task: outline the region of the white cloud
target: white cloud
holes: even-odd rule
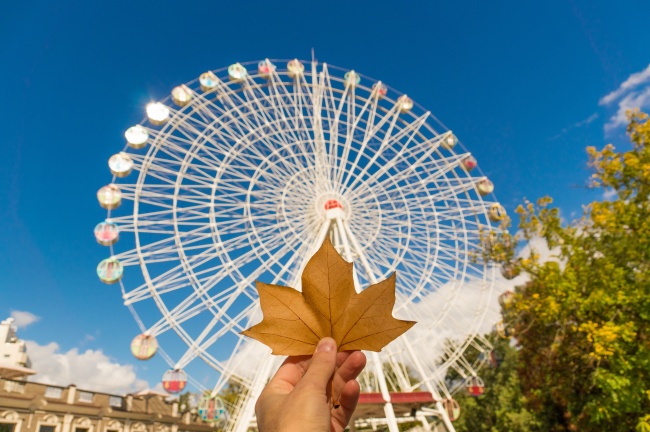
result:
[[[534,237],[518,252],[517,256],[520,258],[527,258],[530,256],[531,250],[534,250],[537,255],[540,262],[543,263],[549,261],[554,261],[559,262],[558,255],[560,251],[559,246],[553,249],[549,249],[545,239],[541,237]]]
[[[638,108],[642,109],[650,107],[650,64],[643,71],[637,72],[632,74],[615,90],[600,99],[600,105],[604,106],[617,105],[615,114],[613,114],[605,125],[605,132],[610,131],[626,124],[627,122],[626,112],[631,109]]]
[[[630,75],[619,87],[619,88],[603,97],[600,101],[600,105],[605,105],[609,104],[619,98],[628,91],[646,82],[650,81],[650,63],[643,71],[637,72]]]
[[[418,322],[406,335],[417,358],[427,373],[437,373],[439,377],[444,376],[444,371],[438,369],[437,362],[443,354],[445,340],[463,341],[469,334],[487,334],[492,330],[495,323],[501,319],[498,296],[507,290],[514,291],[515,287],[523,285],[530,279],[525,273],[511,280],[505,279],[497,268],[492,293],[484,281],[477,278],[469,278],[463,284],[448,283],[422,297],[418,303],[410,303],[405,307],[398,306],[406,300],[398,294],[394,314],[397,318],[414,320]],[[245,340],[231,358],[228,368],[231,372],[250,379],[255,376],[270,355],[270,349],[255,340]],[[558,249],[550,250],[542,237],[532,239],[527,246],[521,249],[517,255],[523,258],[529,257],[532,248],[539,256],[540,261],[557,260]],[[410,357],[404,349],[401,342],[397,340],[388,345],[380,355],[381,361],[386,361],[385,354],[392,353],[397,361],[415,368]],[[255,310],[251,315],[251,322],[258,322],[261,318],[260,310]],[[276,358],[276,363],[271,369],[271,373],[276,370],[280,359]],[[372,368],[370,356],[368,370]]]
[[[602,199],[607,200],[607,201],[611,200],[617,196],[617,194],[616,190],[612,189],[606,189],[603,193]]]
[[[613,115],[605,126],[605,130],[609,131],[623,125],[627,124],[627,111],[632,109],[639,108],[641,109],[650,107],[650,87],[632,92],[619,101],[616,113]]]
[[[59,345],[54,342],[45,345],[41,345],[33,341],[27,341],[27,351],[32,363],[32,368],[38,372],[33,378],[35,382],[64,386],[75,384],[78,388],[116,394],[137,391],[148,387],[148,382],[138,379],[132,365],[120,364],[112,360],[101,350],[94,350],[90,349],[80,352],[76,347],[66,352],[61,352]]]
[[[10,312],[10,316],[14,319],[14,323],[16,327],[20,328],[24,328],[31,324],[40,320],[40,317],[30,312],[14,310]]]

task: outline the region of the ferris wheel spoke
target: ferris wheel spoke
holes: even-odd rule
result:
[[[189,275],[186,271],[185,265],[191,265],[197,268],[215,259],[220,259],[228,253],[223,249],[223,244],[219,244],[214,253],[206,254],[201,254],[185,258],[185,262],[181,263],[149,280],[150,285],[146,284],[139,287],[139,290],[148,290],[153,287],[152,293],[155,293],[155,290],[163,287],[169,287],[170,284],[175,284],[179,283],[184,284],[188,281],[193,281],[198,273],[194,271],[193,275]],[[201,272],[202,273],[212,271],[212,268]],[[127,294],[131,295],[136,294],[135,290]],[[137,294],[142,294],[138,292]]]
[[[177,230],[169,223],[175,218],[177,222],[181,225],[185,222],[197,221],[208,218],[205,209],[205,205],[196,206],[172,209],[137,214],[137,223],[134,215],[112,217],[108,220],[117,224],[121,232],[134,232],[136,224],[139,232],[148,232],[160,234],[173,234]]]
[[[178,252],[178,242],[183,241],[186,246],[195,248],[197,246],[190,246],[194,243],[207,240],[211,240],[211,234],[208,226],[207,231],[205,225],[202,225],[192,231],[179,233],[176,236],[170,237],[142,246],[138,249],[115,255],[115,258],[119,259],[124,266],[137,265],[140,263],[140,257],[154,259],[167,255]],[[209,245],[198,245],[198,248],[214,246],[210,243]]]
[[[407,275],[418,275],[418,272],[422,273],[418,280],[413,279],[410,284],[406,285],[410,287],[408,294],[415,290],[424,283],[428,283],[434,286],[439,286],[456,279],[459,270],[453,266],[448,264],[441,260],[436,261],[434,268],[427,268],[425,272],[422,271],[422,267],[418,266],[417,263],[410,262],[407,258],[399,265],[405,269]],[[438,274],[433,274],[434,269],[440,272]],[[406,278],[411,277],[405,275]]]
[[[168,198],[172,200],[179,199],[178,193],[187,194],[189,195],[181,195],[183,199],[210,199],[211,195],[212,185],[208,186],[190,185],[182,185],[174,186],[167,184],[148,184],[144,185],[136,184],[126,184],[124,183],[120,185],[122,191],[132,196],[137,193],[140,196],[148,196],[146,197],[160,196]]]
[[[359,152],[349,171],[348,178],[341,183],[342,188],[353,190],[356,185],[368,174],[370,167],[373,167],[386,150],[394,148],[403,138],[405,141],[401,146],[400,151],[391,159],[384,164],[380,164],[379,168],[375,174],[379,179],[395,164],[395,160],[399,160],[402,153],[407,149],[411,148],[409,144],[419,132],[421,128],[425,123],[431,113],[427,112],[410,123],[394,135],[392,133],[399,116],[399,111],[396,111],[392,118],[390,125],[384,135],[379,147],[367,164],[363,168],[360,173],[356,173],[361,154],[364,152],[367,141],[364,137],[362,148]],[[345,186],[352,181],[347,187]]]
[[[221,95],[221,99],[225,106],[228,105],[226,109],[230,111],[234,111],[235,115],[229,114],[230,117],[237,120],[234,125],[238,132],[240,137],[244,137],[248,140],[249,131],[259,131],[261,128],[259,123],[257,124],[252,123],[249,117],[249,113],[255,113],[255,110],[249,110],[248,113],[243,113],[240,107],[246,107],[246,102],[237,94],[228,90],[231,90],[230,86],[218,85],[217,90]],[[260,135],[260,140],[266,143],[267,148],[272,148],[273,146],[267,139],[266,137]]]
[[[328,69],[324,63],[323,68],[321,81],[325,84],[325,89],[322,95],[326,109],[325,111],[328,119],[329,133],[329,145],[330,149],[329,154],[330,178],[338,178],[337,171],[339,164],[339,123],[341,116],[342,110],[346,100],[346,96],[349,89],[347,86],[344,90],[340,100],[335,98]]]
[[[253,112],[262,115],[258,115],[258,126],[262,124],[270,130],[268,136],[280,137],[278,138],[280,139],[273,142],[280,147],[285,148],[289,154],[293,163],[290,165],[293,170],[293,166],[298,167],[302,165],[302,161],[293,151],[292,145],[288,142],[280,124],[281,119],[274,119],[271,113],[273,106],[272,102],[270,100],[268,106],[264,107],[261,100],[253,95],[249,98],[250,90],[251,87],[247,87],[245,94],[248,101],[253,101],[257,108],[257,110],[250,110]],[[249,83],[254,82],[249,76],[248,78]],[[265,95],[263,100],[267,99]]]
[[[407,229],[410,225],[413,229],[426,231],[431,235],[435,234],[440,237],[440,241],[445,240],[454,240],[466,242],[476,241],[480,238],[480,229],[465,228],[459,236],[460,228],[448,225],[451,220],[437,220],[433,219],[429,222],[420,220],[416,217],[411,220],[404,219],[398,210],[390,209],[383,212],[383,219],[390,223],[381,229],[384,236],[389,236],[399,235],[401,229]],[[421,244],[425,247],[430,246],[429,237],[421,237],[413,235],[410,241],[416,247]],[[370,222],[360,221],[355,221],[352,225],[364,228]]]
[[[359,123],[371,102],[372,98],[368,98],[359,113],[355,113],[356,107],[348,101],[347,105],[346,128],[345,144],[343,146],[343,153],[338,164],[339,168],[336,180],[336,184],[340,186],[344,184],[343,181],[346,171],[353,139],[354,135]],[[369,123],[363,137],[362,147],[364,147],[381,129],[388,121],[389,118],[393,119],[399,115],[399,111],[395,105],[390,111],[375,124]],[[372,112],[375,112],[377,108],[376,103],[374,103]],[[375,116],[371,115],[373,121]],[[350,97],[348,92],[348,98]]]
[[[347,171],[347,177],[341,179],[340,190],[345,189],[345,186],[354,178],[349,188],[352,189],[368,171],[369,168],[375,166],[375,163],[387,146],[389,142],[397,143],[401,137],[408,132],[407,127],[394,136],[392,134],[400,114],[399,110],[395,109],[391,116],[390,123],[387,128],[377,150],[375,151],[373,156],[364,166],[360,173],[356,173],[359,166],[359,162],[362,156],[369,157],[366,153],[366,147],[371,138],[376,137],[376,132],[370,131],[365,134],[361,143],[361,147],[357,153],[355,160]],[[412,124],[416,125],[414,133],[418,133],[417,132],[430,113],[426,113],[418,119]],[[384,116],[382,120],[386,120],[388,116]],[[368,127],[371,127],[369,122]]]
[[[134,168],[140,171],[145,168],[149,171],[153,171],[166,178],[174,178],[178,177],[179,171],[184,164],[184,156],[188,153],[184,152],[179,155],[169,151],[169,147],[165,149],[159,149],[155,159],[151,160],[145,155],[130,153],[129,155],[135,162]],[[198,159],[193,159],[191,169],[202,175],[198,176],[192,174],[200,181],[205,181],[212,178],[213,174],[206,173],[204,170],[214,170],[218,166],[212,161],[208,161],[204,164],[197,163]],[[171,158],[166,158],[160,155],[163,153]]]
[[[207,147],[204,146],[197,151],[192,152],[192,147],[183,147],[177,143],[177,138],[154,142],[152,148],[156,150],[156,159],[143,161],[143,165],[145,163],[156,171],[160,172],[160,175],[169,174],[173,180],[178,176],[178,172],[169,172],[168,170],[160,169],[154,161],[160,158],[159,153],[165,154],[174,159],[166,159],[171,161],[172,166],[177,165],[179,170],[183,165],[187,163],[186,159],[190,154],[192,163],[190,169],[191,173],[186,173],[185,176],[199,182],[204,179],[213,182],[215,175],[219,170],[221,162],[212,152],[207,151]]]
[[[404,170],[386,178],[381,181],[375,174],[365,181],[378,190],[382,190],[389,194],[392,190],[397,190],[402,194],[407,196],[416,194],[427,189],[429,184],[437,179],[442,177],[457,167],[463,157],[458,155],[454,155],[429,166],[420,166],[421,160],[413,162],[409,167]],[[415,172],[418,168],[427,170],[420,176]],[[359,199],[363,200],[363,197],[355,197],[353,194],[354,200]]]
[[[163,317],[150,327],[149,333],[153,335],[159,335],[173,328],[172,324],[179,325],[198,315],[200,313],[210,308],[203,300],[201,295],[196,290],[171,310],[169,312],[169,316],[174,317],[174,322],[170,323],[167,317]],[[218,293],[218,297],[224,297],[231,294],[235,287],[231,287],[221,292]],[[214,302],[218,302],[219,299],[216,296],[210,299]]]
[[[430,195],[433,201],[439,201],[453,199],[457,198],[459,195],[466,194],[470,191],[476,190],[476,184],[472,181],[468,182],[458,181],[453,184],[455,182],[449,182],[445,187],[441,187],[437,188],[438,192]]]
[[[286,102],[288,100],[293,104],[293,92],[288,91],[286,87],[276,71],[271,72],[270,79],[269,78],[271,92],[273,97],[270,99],[276,112],[276,117],[281,118],[285,124],[291,137],[293,138],[293,142],[297,143],[303,155],[309,155],[310,153],[304,145],[303,139],[295,132],[299,129],[295,120],[295,115],[292,115],[292,109]],[[294,119],[293,123],[290,119]]]
[[[255,111],[250,109],[250,102],[243,100],[238,92],[234,91],[232,85],[217,79],[217,84],[216,91],[210,94],[215,95],[217,100],[222,104],[223,108],[214,103],[214,101],[209,100],[202,94],[198,96],[204,102],[201,107],[209,117],[215,117],[215,113],[220,114],[230,119],[242,135],[246,135],[242,130],[251,129],[257,129],[248,119],[248,115],[257,115]],[[247,90],[243,88],[243,93]],[[231,114],[234,110],[235,115]],[[242,111],[244,108],[246,112]]]
[[[170,292],[183,287],[193,285],[193,279],[185,272],[185,268],[182,263],[151,280],[151,285],[146,283],[135,289],[125,294],[124,299],[126,303],[130,304],[150,298],[154,293],[160,294]],[[254,256],[255,252],[251,250],[242,254],[233,260],[226,261],[229,265],[219,265],[193,272],[193,277],[197,278],[203,275],[210,275],[215,282],[226,276],[234,277],[233,269],[245,264]],[[189,258],[187,264],[192,265],[198,268],[202,264],[207,263],[218,257],[224,256],[226,250],[238,250],[242,245],[238,245],[233,239],[222,243],[221,248],[217,248],[210,254],[203,253]],[[278,244],[286,244],[280,239],[275,239]],[[248,276],[255,278],[258,272],[255,272]],[[151,286],[156,287],[152,293]],[[264,270],[264,267],[260,267],[260,271]],[[240,277],[239,279],[243,280],[247,278]]]
[[[304,112],[313,107],[313,95],[309,90],[312,86],[306,80],[306,74],[299,74],[294,83],[294,90],[291,94],[293,101],[294,118],[296,123],[296,128],[302,131],[308,131],[313,129],[313,125],[308,125],[306,122],[306,117],[313,121],[313,112]],[[312,137],[310,134],[308,137],[310,148],[316,150]],[[318,155],[315,151],[315,157],[318,158]]]
[[[324,134],[324,127],[322,115],[323,114],[324,82],[322,79],[318,80],[315,76],[314,78],[317,82],[315,83],[311,100],[312,104],[312,125],[317,177],[326,183],[326,190],[332,190],[332,175],[331,164]]]
[[[179,176],[178,170],[173,174],[172,173],[173,171],[168,168],[164,168],[150,163],[147,168],[147,172],[148,180],[155,179],[170,185],[174,185],[178,182]],[[208,178],[206,173],[202,171],[198,171],[203,175],[198,176],[193,173],[186,172],[182,174],[182,181],[186,184],[192,182],[200,187],[212,188],[213,182]],[[170,176],[175,175],[175,178]],[[180,168],[183,165],[179,165]]]
[[[267,268],[271,270],[273,266],[278,266],[281,270],[275,274],[280,278],[288,268],[292,265],[295,260],[295,254],[284,262],[283,259],[288,253],[297,251],[300,247],[301,239],[297,236],[289,239],[285,239],[285,242],[275,245],[270,241],[271,239],[266,240],[261,237],[256,235],[257,239],[256,243],[260,245],[257,253],[258,259],[262,262],[266,263]]]
[[[272,111],[275,120],[274,124],[277,123],[276,130],[281,131],[280,135],[286,144],[295,143],[299,146],[299,149],[303,155],[307,156],[308,154],[307,150],[305,149],[301,139],[297,136],[294,127],[290,123],[285,112],[284,103],[284,97],[280,95],[280,93],[277,87],[278,83],[284,88],[281,83],[281,79],[274,73],[269,78],[271,89],[269,92],[269,96],[267,100]]]
[[[204,134],[203,137],[206,143],[210,143],[222,155],[232,154],[231,149],[243,141],[247,145],[247,149],[254,155],[262,159],[266,156],[260,152],[259,149],[250,142],[249,138],[249,134],[254,132],[247,133],[242,130],[233,130],[228,123],[221,123],[219,129],[214,128],[212,125],[204,124],[194,118],[193,120],[198,123],[196,127],[189,127],[188,123],[182,123],[183,127],[178,127],[179,130],[186,129],[190,132],[185,132],[186,136],[189,133],[199,134],[197,127],[209,128],[218,139],[217,141],[211,137]],[[255,164],[248,165],[252,171],[256,168]],[[218,163],[223,163],[225,160],[219,160],[212,156]],[[225,147],[222,144],[233,143]],[[204,150],[207,152],[208,147],[203,147]]]
[[[184,179],[189,180],[201,185],[210,186],[214,183],[214,175],[219,169],[219,161],[205,159],[200,155],[196,153],[192,154],[192,167],[186,170],[187,159],[180,159],[180,156],[186,157],[191,153],[187,152],[176,155],[168,150],[176,146],[168,141],[165,144],[168,148],[163,151],[158,151],[168,155],[176,160],[163,159],[159,156],[156,158],[166,164],[166,167],[149,159],[142,160],[141,165],[137,167],[139,171],[144,172],[149,178],[153,177],[169,184],[176,184],[179,178],[180,170],[185,169],[181,176]],[[200,165],[197,161],[203,162]]]
[[[210,203],[206,200],[205,202],[200,199],[207,199],[201,196],[185,196],[179,195],[172,199],[169,198],[173,195],[145,190],[138,192],[137,185],[130,190],[123,192],[122,197],[125,199],[133,201],[137,200],[141,204],[146,204],[159,208],[174,209],[174,201],[188,204],[189,206],[194,207],[198,205],[202,205],[206,207],[210,207]]]
[[[485,214],[487,210],[486,206],[479,201],[467,200],[457,200],[464,207],[451,207],[442,205],[436,208],[437,217],[440,219],[450,219],[463,220],[467,223],[473,223],[472,218],[473,218],[480,214]],[[478,222],[476,222],[478,226]]]
[[[220,122],[217,126],[213,123],[218,120],[214,113],[211,114],[212,121],[201,118],[195,115],[201,109],[200,105],[193,106],[193,111],[185,113],[178,113],[172,117],[173,119],[168,123],[170,128],[165,136],[167,142],[171,138],[185,144],[188,149],[193,147],[198,142],[209,142],[218,149],[224,151],[231,147],[233,143],[237,141],[238,135],[230,130],[225,122]],[[211,136],[217,136],[219,141],[214,140]],[[224,144],[224,148],[219,146]]]
[[[402,259],[396,269],[406,270],[405,274],[400,273],[400,278],[409,280],[406,285],[412,289],[422,284],[417,280],[411,278],[411,275],[418,275],[421,281],[427,273],[427,279],[434,278],[436,283],[441,284],[448,280],[454,280],[459,269],[449,265],[442,260],[437,260],[434,265],[432,261],[430,265],[425,263],[424,265],[406,254]],[[390,246],[385,247],[377,245],[376,251],[384,250],[383,256],[389,256],[391,251]],[[387,269],[385,275],[392,270],[388,261],[384,263]],[[377,256],[371,256],[375,262],[380,262],[381,253]],[[441,274],[435,275],[433,273],[434,267]],[[447,279],[443,278],[446,274]]]
[[[159,245],[149,247],[146,246],[141,248],[141,251],[134,250],[118,254],[114,256],[125,267],[139,265],[143,261],[149,264],[171,262],[175,262],[179,260],[179,255],[181,248],[171,242],[175,241],[171,238],[171,241],[163,242]],[[215,252],[215,247],[211,244],[203,244],[199,245],[182,247],[182,250],[195,253],[199,256],[206,254],[210,254]],[[208,235],[201,240],[206,240],[211,237]],[[164,246],[165,243],[171,243]]]
[[[453,166],[449,167],[446,161],[436,162],[427,165],[433,165],[431,166],[421,165],[421,159],[414,161],[410,161],[404,160],[403,166],[397,166],[395,160],[402,156],[399,154],[390,160],[380,164],[379,170],[366,179],[362,179],[365,172],[356,178],[356,182],[364,181],[380,190],[385,190],[387,193],[393,189],[398,189],[402,195],[407,195],[412,192],[411,188],[415,187],[416,193],[426,186],[426,181],[435,179],[447,172],[442,170],[449,170],[454,168]],[[382,180],[382,176],[388,174],[391,170],[395,173]],[[431,154],[427,152],[425,157]]]
[[[242,321],[246,320],[250,315],[251,311],[259,307],[258,303],[251,303],[234,317],[223,320],[215,316],[198,337],[193,342],[177,363],[178,367],[183,367],[200,354],[203,353],[228,332],[235,331],[239,332],[245,330],[246,324],[242,325]],[[214,328],[219,323],[223,324],[218,330],[211,335],[210,334]]]

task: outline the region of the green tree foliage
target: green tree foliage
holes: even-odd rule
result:
[[[485,366],[478,372],[485,384],[485,391],[482,396],[475,397],[462,390],[454,396],[461,406],[461,415],[454,425],[458,432],[507,431],[517,432],[534,430],[540,426],[535,417],[524,406],[525,400],[522,395],[522,391],[517,373],[517,350],[511,346],[508,340],[501,339],[494,334],[485,336],[489,339],[494,340],[494,350],[501,359],[499,366]],[[455,373],[450,371],[448,375],[448,379],[458,379]],[[470,353],[468,360],[473,363],[476,353]]]
[[[582,218],[568,225],[562,223],[557,209],[552,207],[548,197],[519,207],[519,236],[533,251],[527,259],[511,262],[515,243],[502,242],[493,250],[487,250],[491,260],[510,263],[528,274],[530,280],[525,286],[517,288],[514,299],[503,311],[506,324],[514,330],[519,350],[517,370],[524,393],[525,407],[535,413],[539,425],[535,429],[547,431],[650,431],[650,122],[646,113],[630,113],[628,132],[632,146],[628,151],[618,151],[610,144],[599,150],[591,147],[587,149],[593,173],[590,186],[615,193],[613,199],[593,202],[585,208]],[[543,239],[555,254],[554,259],[541,260],[532,240]]]
[[[190,392],[185,392],[180,395],[178,399],[179,407],[179,411],[182,413],[188,412],[195,408],[196,402],[198,399],[198,395]]]

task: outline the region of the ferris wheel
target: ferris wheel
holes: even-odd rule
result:
[[[147,119],[125,131],[127,146],[108,160],[114,180],[100,189],[96,197],[109,214],[94,230],[98,243],[110,247],[110,254],[96,269],[104,283],[120,283],[125,304],[130,308],[141,330],[130,347],[137,358],[149,359],[157,352],[171,365],[162,382],[170,393],[184,390],[192,364],[204,362],[213,369],[215,385],[198,410],[207,421],[220,419],[225,430],[247,431],[254,422],[254,401],[281,360],[271,356],[268,348],[239,334],[261,319],[255,280],[301,289],[300,276],[306,262],[328,236],[344,258],[355,263],[355,286],[360,290],[397,272],[395,317],[419,322],[413,329],[379,353],[368,353],[368,365],[360,378],[363,409],[355,420],[358,426],[384,424],[393,432],[404,417],[405,399],[418,402],[417,419],[438,417],[449,431],[459,410],[452,394],[461,390],[480,395],[484,388],[476,369],[493,347],[481,335],[486,315],[493,298],[496,269],[471,256],[482,247],[482,232],[495,228],[505,217],[504,208],[493,199],[493,184],[478,170],[476,159],[462,147],[455,135],[409,97],[359,73],[314,62],[266,60],[205,72],[198,79],[174,88],[170,97],[146,106]],[[218,396],[233,387],[236,396],[222,401]],[[451,381],[445,378],[451,368],[462,378]],[[481,354],[478,361],[469,361],[468,351]]]

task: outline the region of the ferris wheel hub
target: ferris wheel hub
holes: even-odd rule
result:
[[[349,219],[351,207],[345,199],[337,194],[327,192],[321,195],[315,201],[315,210],[325,219]]]

